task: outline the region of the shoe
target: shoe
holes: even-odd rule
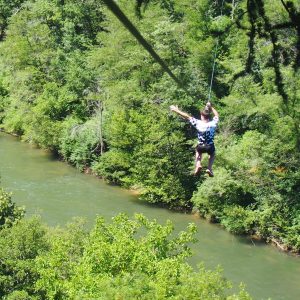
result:
[[[206,173],[210,176],[208,177],[214,177],[214,175],[212,171],[208,169],[206,169]]]
[[[195,171],[193,175],[195,176],[199,174],[201,172],[202,168],[202,166],[201,166],[199,167],[198,167]]]

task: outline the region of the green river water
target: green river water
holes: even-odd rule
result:
[[[191,222],[196,223],[198,230],[197,237],[198,243],[192,246],[194,254],[190,261],[194,266],[203,261],[206,267],[212,269],[220,265],[224,270],[224,274],[233,284],[236,289],[241,281],[246,284],[246,288],[254,299],[300,300],[300,258],[283,253],[274,247],[242,237],[238,237],[230,234],[218,226],[210,224],[189,214],[174,212],[141,202],[130,192],[117,187],[108,185],[93,176],[83,174],[65,163],[58,161],[48,153],[25,143],[21,143],[18,139],[0,132],[0,167],[1,185],[7,190],[13,192],[13,200],[19,205],[24,205],[28,216],[38,213],[48,225],[63,225],[75,216],[81,216],[86,218],[90,226],[98,213],[108,219],[121,212],[125,212],[131,216],[135,213],[142,213],[148,217],[163,223],[169,218],[174,224],[176,231],[182,230]]]

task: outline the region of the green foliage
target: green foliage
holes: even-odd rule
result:
[[[238,295],[226,296],[230,285],[227,281],[223,279],[219,271],[206,271],[202,265],[195,271],[184,261],[191,254],[188,244],[194,241],[195,226],[190,224],[186,231],[177,234],[173,234],[173,226],[169,221],[164,225],[158,224],[155,220],[151,221],[142,215],[136,215],[132,220],[122,213],[113,218],[111,223],[105,222],[103,218],[98,217],[95,226],[88,235],[84,234],[79,226],[74,226],[57,234],[52,237],[50,250],[37,258],[37,264],[40,277],[36,285],[37,290],[48,299],[83,299],[88,298],[111,299],[164,299],[250,299],[249,295],[242,290]]]
[[[0,74],[0,124],[1,124],[4,117],[7,106],[7,98],[8,92],[5,87],[5,84],[3,83],[3,79]]]
[[[3,188],[0,188],[0,230],[10,227],[17,223],[17,222],[23,218],[25,212],[24,208],[18,207],[13,201],[12,203],[11,194],[5,192]]]
[[[49,244],[49,250],[36,258],[36,266],[39,276],[36,282],[34,282],[35,288],[39,294],[44,295],[48,299],[66,299],[68,292],[68,281],[72,275],[74,277],[74,271],[77,264],[78,264],[83,253],[83,247],[86,236],[86,234],[83,228],[83,221],[78,219],[77,221],[68,225],[66,229],[58,229],[51,233]]]
[[[34,297],[29,296],[29,294],[25,291],[15,291],[11,293],[4,299],[9,300],[24,300],[37,299]]]
[[[227,16],[219,16],[213,20],[210,25],[210,28],[211,32],[217,34],[224,33],[224,31],[226,31],[231,24],[231,21],[229,17]]]
[[[291,139],[284,144],[278,144],[277,140],[272,140],[265,135],[256,131],[247,131],[240,140],[231,141],[226,148],[221,150],[219,154],[220,163],[232,171],[218,167],[215,172],[216,176],[205,181],[194,194],[192,201],[201,214],[219,222],[232,232],[240,234],[248,233],[255,233],[266,239],[276,240],[285,245],[289,249],[297,251],[295,245],[299,242],[292,237],[297,231],[297,219],[290,216],[298,216],[299,204],[298,206],[299,196],[298,188],[299,182],[299,171],[293,170],[297,162],[291,159],[296,140]],[[282,120],[277,120],[282,124]]]
[[[31,141],[43,147],[58,150],[60,137],[63,129],[61,124],[63,120],[71,115],[85,117],[90,114],[86,104],[86,98],[89,94],[88,87],[92,84],[91,71],[87,68],[85,52],[88,47],[96,42],[96,34],[101,28],[103,17],[101,10],[101,5],[93,1],[73,3],[75,1],[57,2],[42,0],[37,2],[27,2],[18,13],[12,17],[8,31],[8,36],[1,46],[1,56],[7,63],[3,66],[8,84],[9,97],[6,101],[8,108],[3,121],[6,130],[24,135],[24,139]]]
[[[5,34],[5,31],[8,25],[9,19],[14,12],[20,7],[25,0],[8,0],[10,1],[5,0],[1,0],[0,3],[0,41],[4,38]]]
[[[43,225],[42,227],[40,220],[35,218],[36,219],[24,220],[10,228],[7,228],[0,231],[0,245],[1,249],[0,256],[1,265],[0,274],[0,295],[1,299],[35,299],[30,297],[35,295],[35,291],[34,284],[38,276],[37,270],[35,264],[35,258],[41,253],[47,249],[47,241],[45,237],[45,230]]]
[[[78,120],[73,119],[69,119],[64,122],[64,126],[65,128],[63,132],[60,140],[59,151],[61,155],[77,167],[81,169],[85,167],[89,166],[96,157],[99,152],[100,134],[100,129],[101,125],[98,118],[90,119],[90,120],[83,124],[77,124]]]
[[[162,113],[160,109],[152,105],[150,106],[144,106],[141,110],[118,111],[107,124],[106,131],[110,133],[107,138],[111,148],[109,152],[100,157],[99,162],[93,165],[93,170],[99,175],[118,183],[122,183],[128,186],[133,185],[137,186],[141,191],[141,197],[150,202],[158,202],[162,201],[173,206],[183,206],[188,205],[183,201],[188,198],[191,191],[185,190],[184,186],[188,187],[189,169],[189,160],[182,161],[182,158],[186,156],[186,151],[187,147],[181,141],[185,139],[172,122],[170,123],[168,116]]]
[[[113,149],[103,154],[100,158],[99,161],[95,161],[92,166],[94,173],[105,178],[109,182],[126,185],[127,182],[130,182],[130,175],[131,175],[130,171],[131,159],[130,154],[116,149]]]
[[[56,299],[79,299],[89,298],[116,299],[120,297],[124,299],[187,299],[233,299],[250,300],[250,296],[243,289],[237,294],[227,296],[232,285],[222,277],[221,270],[213,271],[206,270],[201,264],[196,271],[185,261],[192,255],[189,245],[196,241],[194,237],[196,230],[195,224],[189,224],[186,230],[175,234],[173,224],[169,221],[162,225],[138,213],[132,220],[124,214],[119,214],[109,223],[97,216],[95,227],[88,233],[84,227],[84,220],[76,219],[64,228],[50,228],[43,225],[39,218],[23,219],[12,226],[3,228],[0,232],[0,259],[1,263],[0,274],[0,297],[5,300]]]
[[[247,204],[249,195],[245,189],[245,186],[229,172],[223,168],[219,168],[216,172],[216,176],[208,179],[203,183],[200,186],[193,196],[193,202],[201,214],[208,217],[208,216],[214,220],[221,220],[224,208],[231,205],[238,204],[243,206]]]
[[[10,1],[1,0],[0,8],[0,123],[6,131],[22,135],[23,139],[59,153],[63,158],[81,169],[91,167],[96,174],[108,180],[140,191],[140,197],[154,203],[163,203],[172,208],[192,208],[192,204],[204,215],[220,222],[230,230],[239,233],[256,233],[284,244],[289,248],[299,252],[299,242],[297,238],[299,209],[300,89],[299,3],[295,0],[283,2],[270,0],[210,1],[206,0],[118,1],[120,7],[182,83],[181,89],[168,77],[101,1],[52,1],[48,0]],[[212,100],[220,115],[220,128],[216,142],[217,152],[214,178],[192,178],[194,132],[168,112],[170,104],[177,104],[184,110],[196,117],[207,98],[214,60],[214,50],[218,40],[218,45],[212,82]],[[267,222],[273,222],[276,226],[269,226]]]
[[[255,233],[257,228],[256,225],[257,221],[257,217],[256,212],[253,211],[249,209],[246,209],[240,206],[234,205],[236,206],[229,206],[225,207],[223,213],[224,213],[224,217],[222,219],[221,224],[225,226],[230,232],[237,234],[251,234]]]

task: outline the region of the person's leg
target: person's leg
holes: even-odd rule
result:
[[[202,157],[202,153],[199,153],[196,148],[195,161],[195,168],[194,175],[196,175],[201,171],[202,167],[201,163]]]
[[[211,172],[212,171],[212,167],[215,157],[215,153],[213,153],[209,155],[208,168]]]
[[[212,166],[215,158],[215,152],[214,145],[212,151],[208,153],[209,155],[208,167],[206,171],[210,177],[213,177],[214,175],[212,170]]]

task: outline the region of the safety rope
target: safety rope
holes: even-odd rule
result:
[[[214,73],[215,71],[216,59],[218,47],[219,42],[219,38],[218,37],[216,44],[214,54],[213,64],[211,77],[208,96],[208,101],[212,100],[211,99],[211,94],[213,82]]]
[[[212,100],[211,99],[211,95],[213,83],[213,81],[215,70],[216,60],[218,49],[219,43],[219,39],[220,39],[218,36],[214,52],[213,63],[211,77],[210,81],[208,97],[208,101]],[[220,16],[222,17],[223,16],[223,12],[224,2],[226,0],[222,0],[221,8],[221,12]]]

